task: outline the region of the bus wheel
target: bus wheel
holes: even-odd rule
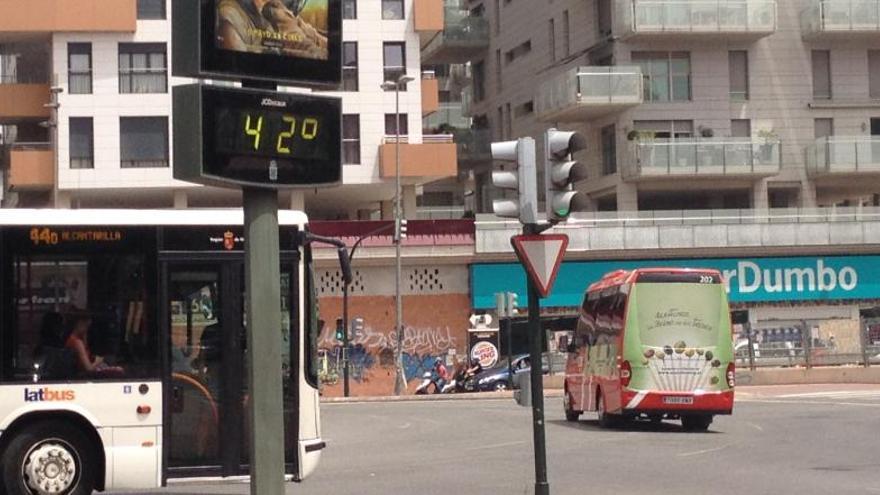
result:
[[[567,421],[572,422],[576,422],[582,413],[581,411],[576,411],[571,408],[572,401],[570,393],[566,391],[564,397],[564,407],[565,417]]]
[[[681,417],[683,428],[687,431],[697,432],[698,431],[702,432],[706,431],[712,422],[713,419],[711,415],[685,415]]]
[[[621,419],[615,415],[607,413],[605,409],[605,399],[600,389],[597,393],[597,413],[599,426],[603,428],[612,428],[617,426]]]
[[[94,490],[96,473],[95,466],[94,446],[85,434],[75,427],[61,421],[46,421],[31,425],[16,435],[10,442],[2,457],[2,478],[7,493],[27,495],[89,495]]]

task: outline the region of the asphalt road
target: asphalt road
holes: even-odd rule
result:
[[[708,433],[685,433],[677,423],[639,424],[613,431],[601,430],[590,413],[574,424],[564,421],[560,399],[547,400],[547,441],[550,490],[551,494],[648,494],[653,495],[722,494],[880,494],[880,385],[802,387],[740,387],[733,417],[718,417]],[[329,444],[317,473],[304,483],[290,485],[286,493],[301,495],[386,495],[390,494],[459,495],[532,494],[534,479],[530,410],[518,407],[510,400],[474,400],[470,401],[336,404],[322,406],[325,436]],[[175,494],[248,493],[247,485],[177,485],[156,493]]]

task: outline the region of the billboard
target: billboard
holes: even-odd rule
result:
[[[324,88],[338,87],[341,77],[341,0],[173,0],[172,21],[173,76],[212,79],[277,81],[294,85]]]

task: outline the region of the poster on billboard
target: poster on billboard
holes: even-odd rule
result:
[[[174,76],[219,79],[248,79],[284,82],[301,86],[330,87],[339,85],[341,74],[341,0],[173,0],[173,72]]]

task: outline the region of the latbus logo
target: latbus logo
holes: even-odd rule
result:
[[[72,390],[54,390],[48,387],[45,387],[35,390],[27,388],[24,389],[24,402],[60,401],[71,401],[75,400],[75,392]]]

